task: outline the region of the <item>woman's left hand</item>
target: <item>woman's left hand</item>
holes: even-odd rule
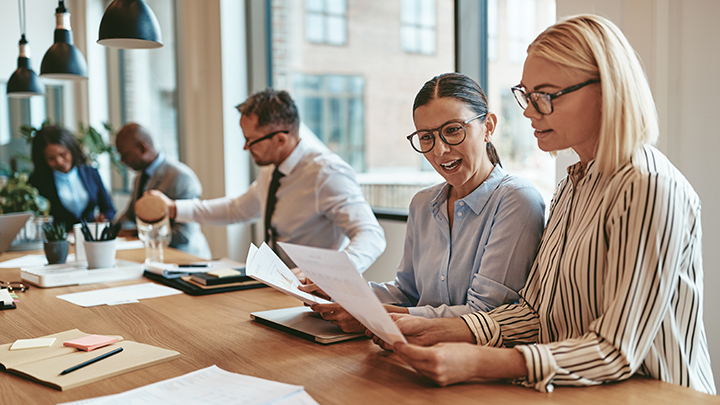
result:
[[[365,333],[366,328],[339,304],[335,303],[329,304],[315,304],[311,306],[311,309],[321,315],[323,319],[327,320],[339,327],[346,333]]]
[[[394,352],[421,374],[432,379],[440,386],[445,386],[477,378],[490,379],[516,378],[528,375],[524,359],[518,350],[507,348],[493,348],[464,343],[441,343],[428,347],[424,347],[410,344],[398,343],[394,345]]]

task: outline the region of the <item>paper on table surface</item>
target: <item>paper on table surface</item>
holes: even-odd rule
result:
[[[27,255],[2,262],[0,262],[0,268],[17,268],[35,266],[43,265],[47,265],[49,263],[44,255]],[[66,262],[75,262],[75,254],[72,253],[67,256]]]
[[[153,283],[138,284],[76,293],[60,295],[56,297],[74,304],[85,307],[89,307],[106,304],[107,305],[130,302],[135,302],[141,299],[153,298],[171,295],[182,294],[182,292],[173,288]]]
[[[250,245],[246,267],[246,275],[269,285],[278,290],[294,297],[309,305],[320,303],[330,303],[330,301],[302,291],[298,289],[300,282],[292,272],[267,244],[263,243],[258,249],[254,244]]]
[[[407,342],[395,323],[385,310],[380,301],[370,288],[368,284],[350,261],[345,252],[303,246],[280,242],[280,246],[288,255],[303,271],[306,275],[360,322],[377,336],[388,343]]]
[[[48,347],[52,346],[56,339],[57,338],[36,338],[34,339],[19,339],[15,341],[12,345],[9,350],[31,349],[38,348]]]
[[[112,395],[65,403],[60,405],[122,405],[131,403],[135,405],[152,405],[160,403],[169,404],[225,404],[232,403],[255,404],[284,403],[303,404],[318,404],[305,391],[302,386],[296,386],[250,376],[229,372],[214,365],[184,375],[121,393]]]

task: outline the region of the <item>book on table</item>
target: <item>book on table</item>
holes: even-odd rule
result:
[[[91,335],[75,329],[46,336],[44,338],[56,338],[53,344],[48,347],[18,350],[10,350],[11,343],[0,345],[0,363],[9,372],[60,390],[66,390],[104,379],[181,357],[179,352],[136,342],[123,340],[106,346],[108,351],[123,347],[123,352],[61,376],[62,371],[92,359],[101,354],[102,349],[88,352],[79,350],[73,347],[63,346],[64,342]]]
[[[229,284],[241,282],[256,281],[245,274],[245,268],[236,269],[235,274],[220,277],[216,276],[217,272],[212,272],[196,273],[190,274],[190,277],[194,283],[208,286],[217,285]]]

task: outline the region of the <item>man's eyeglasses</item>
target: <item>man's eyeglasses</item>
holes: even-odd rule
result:
[[[512,87],[512,91],[518,103],[523,110],[525,110],[531,102],[536,110],[541,114],[546,115],[550,114],[554,111],[552,100],[561,96],[580,89],[590,84],[599,83],[600,79],[592,79],[587,81],[564,89],[552,94],[541,92],[534,92],[526,93],[526,89],[520,85]]]
[[[245,149],[249,149],[250,148],[254,145],[264,140],[269,139],[280,133],[284,133],[287,134],[290,132],[287,130],[282,130],[280,131],[276,131],[261,137],[252,141],[246,140],[245,145]]]
[[[23,292],[27,291],[30,287],[26,284],[24,284],[21,282],[12,282],[0,281],[0,288],[4,288],[9,290],[7,291],[14,291]]]
[[[438,132],[441,140],[448,145],[454,146],[458,145],[464,141],[466,137],[465,125],[474,120],[488,115],[486,112],[463,121],[451,121],[444,124],[440,127],[433,129],[416,131],[407,137],[413,148],[420,153],[427,153],[431,151],[435,145],[435,137],[434,132]]]

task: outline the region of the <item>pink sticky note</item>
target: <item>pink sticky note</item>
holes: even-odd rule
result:
[[[91,351],[98,348],[106,346],[119,341],[119,339],[115,337],[104,336],[100,335],[90,335],[85,337],[72,340],[64,342],[63,346],[74,347],[81,350],[87,351]]]

